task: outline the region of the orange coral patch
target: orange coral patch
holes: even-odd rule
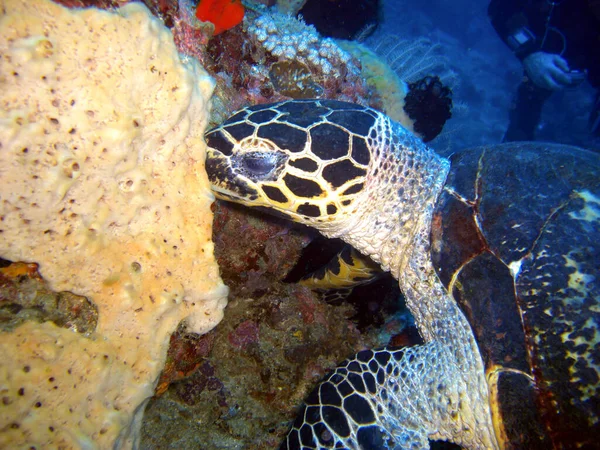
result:
[[[237,25],[241,22],[244,16],[244,7],[240,0],[200,0],[197,6],[196,13],[196,17],[201,21],[214,23],[215,27],[214,36]]]

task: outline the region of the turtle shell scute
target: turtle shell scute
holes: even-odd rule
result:
[[[327,120],[340,126],[352,133],[364,137],[368,136],[370,130],[374,125],[376,121],[376,117],[368,112],[364,112],[344,110],[336,110],[327,116]]]
[[[600,156],[574,147],[541,143],[512,143],[486,148],[482,147],[458,152],[451,157],[451,170],[435,209],[431,233],[431,258],[439,277],[448,288],[472,325],[490,380],[494,379],[495,401],[511,448],[558,448],[596,446],[600,439],[600,410],[597,400],[600,396],[600,345],[600,276],[598,266],[600,256]]]
[[[258,128],[257,137],[269,140],[283,150],[288,150],[295,153],[301,152],[305,149],[307,138],[306,132],[297,128],[288,125],[283,123],[267,123],[269,124],[262,125]]]
[[[328,123],[323,123],[315,126],[310,129],[311,145],[312,153],[323,161],[334,160],[348,155],[350,147],[350,136],[346,130]]]
[[[271,121],[276,118],[278,114],[276,111],[270,109],[261,110],[256,112],[251,113],[247,118],[248,121],[257,125],[260,125]]]
[[[366,170],[355,166],[350,160],[346,159],[341,161],[330,164],[324,167],[322,174],[323,178],[334,188],[336,189],[348,182],[356,178],[364,177],[366,174]]]
[[[253,135],[255,130],[255,126],[245,122],[241,122],[228,125],[224,125],[223,129],[229,133],[235,140],[240,141],[249,136]]]

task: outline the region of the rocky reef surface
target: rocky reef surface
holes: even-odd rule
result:
[[[309,289],[282,281],[300,258],[302,250],[314,236],[314,232],[279,219],[263,216],[235,205],[216,201],[214,231],[215,253],[224,282],[230,287],[229,303],[223,320],[214,330],[202,336],[179,332],[173,335],[166,367],[156,396],[147,406],[142,431],[142,447],[147,449],[172,448],[236,448],[253,449],[276,448],[280,443],[303,400],[316,383],[342,360],[365,348],[385,344],[384,339],[402,330],[407,323],[400,320],[389,321],[385,335],[370,323],[356,321],[356,308],[346,302],[336,306],[325,303]],[[398,298],[387,298],[387,303],[397,303]]]

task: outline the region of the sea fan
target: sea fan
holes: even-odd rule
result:
[[[458,84],[458,76],[451,68],[449,60],[443,53],[443,48],[441,44],[435,43],[426,38],[408,39],[403,39],[395,35],[386,35],[370,45],[373,51],[391,67],[400,79],[408,83],[412,83],[426,76],[438,75],[443,83],[454,91]]]

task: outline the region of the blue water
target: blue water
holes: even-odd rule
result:
[[[487,14],[488,0],[383,0],[384,21],[366,43],[372,45],[386,35],[393,34],[405,39],[428,38],[433,42],[440,43],[452,69],[457,73],[459,82],[454,94],[454,101],[460,105],[453,117],[446,125],[446,132],[431,144],[444,154],[464,147],[501,142],[508,123],[508,111],[523,73],[520,63],[500,39],[489,22]],[[592,137],[588,130],[588,118],[595,92],[588,83],[580,86],[555,93],[545,105],[541,121],[535,139],[576,145],[600,151],[600,139]]]

